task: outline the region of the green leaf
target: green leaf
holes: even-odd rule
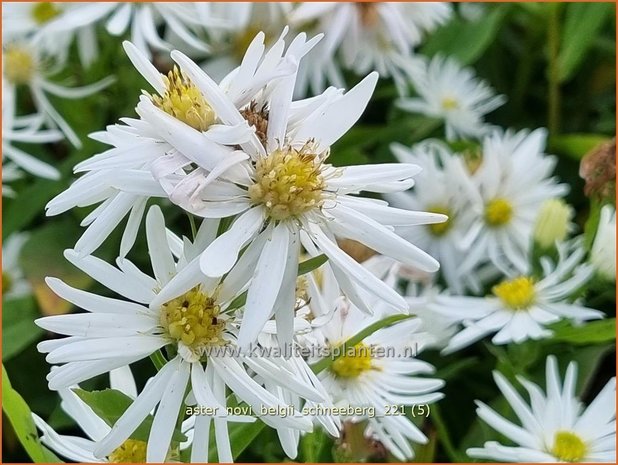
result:
[[[549,141],[549,145],[552,151],[559,154],[563,154],[577,161],[579,161],[589,152],[600,144],[609,140],[608,136],[597,134],[564,134],[550,137]]]
[[[614,341],[616,336],[616,323],[615,318],[589,322],[579,326],[561,326],[554,329],[554,334],[550,341],[556,341],[567,342],[575,344],[598,344],[610,341]]]
[[[19,299],[3,299],[2,308],[2,327],[3,331],[2,346],[2,360],[6,361],[23,350],[40,337],[44,332],[34,324],[34,320],[40,316],[38,312],[34,300],[30,295]]]
[[[31,410],[20,394],[15,391],[12,387],[4,366],[2,364],[2,407],[20,442],[32,460],[36,463],[63,463],[58,458],[41,444],[32,416]]]
[[[302,455],[302,461],[305,463],[318,463],[323,462],[322,457],[325,447],[329,445],[329,439],[325,431],[321,428],[317,428],[312,432],[301,437],[300,446],[300,451]]]
[[[232,453],[234,460],[249,446],[264,428],[265,424],[261,420],[257,420],[252,423],[228,423],[228,428]],[[210,437],[209,454],[209,463],[217,463],[217,451],[214,437]]]
[[[577,2],[566,6],[566,16],[562,36],[562,42],[558,58],[558,77],[560,82],[564,82],[571,78],[582,63],[589,49],[593,44],[604,23],[613,16],[613,7],[611,3],[594,2],[588,3]]]
[[[494,41],[499,30],[507,8],[500,5],[478,20],[472,21],[461,18],[454,18],[429,36],[421,50],[424,55],[432,56],[438,54],[449,56],[457,59],[460,64],[467,65],[475,62]]]
[[[129,407],[133,401],[129,396],[117,390],[111,389],[107,389],[99,391],[86,391],[82,389],[74,389],[74,392],[107,424],[112,427]],[[132,439],[143,441],[148,441],[149,435],[153,420],[153,416],[149,414],[133,433],[129,436]],[[176,428],[173,434],[172,440],[178,442],[182,442],[186,441],[186,437]]]
[[[298,269],[298,276],[300,276],[310,272],[318,268],[327,262],[328,258],[325,254],[321,254],[304,261],[299,264]]]
[[[346,348],[355,346],[366,338],[380,329],[410,318],[415,315],[392,315],[376,322],[368,326],[344,342],[333,349],[332,356],[326,357],[314,364],[311,368],[317,374],[328,368],[339,358],[346,353]]]

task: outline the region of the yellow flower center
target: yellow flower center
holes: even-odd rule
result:
[[[427,211],[434,213],[443,214],[448,216],[448,218],[445,222],[441,223],[432,224],[428,225],[430,232],[435,236],[442,236],[450,230],[452,226],[452,214],[449,208],[445,206],[441,205],[435,205],[427,208]]]
[[[152,100],[155,105],[167,113],[197,130],[201,131],[205,131],[215,122],[216,116],[214,111],[205,99],[199,89],[175,66],[164,79],[166,85],[166,89],[165,93],[162,97],[157,95],[152,96]]]
[[[266,157],[260,158],[256,165],[256,175],[255,184],[249,187],[248,192],[252,203],[264,205],[269,216],[275,220],[284,220],[292,217],[296,217],[312,209],[321,207],[323,201],[322,194],[325,185],[321,172],[321,158],[312,152],[307,145],[299,150],[291,148],[276,150]]]
[[[167,335],[172,339],[187,346],[195,353],[199,353],[206,347],[225,345],[226,341],[222,338],[225,327],[225,318],[220,316],[220,308],[212,297],[208,296],[198,288],[194,288],[185,294],[170,301],[163,305],[160,316],[160,322]]]
[[[347,347],[345,353],[334,361],[330,368],[338,378],[356,378],[363,373],[372,369],[372,359],[371,348],[363,343],[360,343],[352,347]]]
[[[561,199],[554,198],[548,200],[543,203],[539,212],[535,226],[534,233],[534,238],[540,246],[547,248],[550,247],[557,241],[563,241],[567,236],[569,229],[569,224],[573,214],[572,208]]]
[[[132,439],[128,439],[120,446],[109,455],[108,460],[111,463],[145,463],[146,461],[147,442]]]
[[[587,447],[584,441],[574,433],[566,431],[560,431],[555,434],[554,445],[551,451],[552,454],[561,461],[568,462],[581,462],[585,457],[587,453]]]
[[[4,52],[4,74],[8,81],[16,85],[27,84],[31,80],[36,68],[36,62],[30,51],[26,48],[12,45],[14,46],[8,46]]]
[[[492,227],[498,227],[509,223],[513,215],[513,209],[511,203],[507,200],[503,198],[497,198],[488,202],[485,207],[485,220],[488,225]]]
[[[444,97],[441,102],[442,108],[447,111],[452,110],[458,109],[460,106],[458,100],[452,97]]]
[[[57,16],[61,14],[62,10],[55,2],[38,2],[31,8],[31,15],[34,20],[37,24],[41,25],[48,22]]]
[[[500,299],[505,306],[512,310],[524,310],[528,308],[533,304],[535,297],[535,292],[534,281],[531,277],[522,276],[513,279],[504,281],[492,288],[492,292]]]
[[[8,293],[12,288],[13,286],[13,280],[11,276],[8,273],[2,272],[2,294]]]

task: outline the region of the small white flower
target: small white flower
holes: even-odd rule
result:
[[[483,123],[483,116],[502,105],[506,99],[501,95],[495,95],[493,90],[484,82],[476,78],[471,68],[461,68],[455,59],[436,56],[431,59],[421,59],[410,76],[418,97],[414,98],[404,98],[399,101],[398,106],[405,110],[445,120],[447,139],[451,140],[459,137],[480,136],[487,132],[488,127]]]
[[[151,410],[158,404],[147,446],[147,461],[162,462],[167,456],[174,426],[188,386],[192,389],[192,399],[200,405],[217,408],[217,416],[198,415],[195,421],[195,437],[206,437],[212,420],[217,431],[219,462],[232,462],[225,419],[227,402],[226,385],[241,400],[258,412],[264,407],[280,407],[280,400],[255,381],[248,373],[249,369],[259,373],[270,383],[283,386],[304,398],[320,402],[323,398],[314,387],[296,376],[283,357],[258,358],[241,354],[237,349],[237,324],[231,302],[240,295],[251,275],[243,268],[233,268],[225,280],[208,278],[199,272],[199,253],[215,236],[219,221],[204,221],[199,230],[194,244],[167,232],[160,208],[151,207],[146,220],[146,234],[154,278],[145,274],[127,259],[118,259],[116,268],[93,256],[81,258],[72,250],[65,251],[65,258],[105,286],[130,300],[122,300],[100,296],[73,288],[56,278],[46,278],[47,284],[56,294],[88,312],[36,319],[37,326],[69,337],[41,342],[38,347],[49,363],[63,364],[48,374],[49,389],[61,389],[121,366],[127,365],[147,357],[164,346],[171,345],[176,353],[158,372],[94,450],[95,457],[106,457],[123,444]],[[297,414],[292,416],[264,416],[260,418],[268,425],[311,431],[312,421]],[[207,461],[207,449],[193,448],[192,462]]]
[[[430,364],[413,358],[423,348],[428,340],[427,335],[419,331],[421,320],[414,318],[377,331],[353,347],[347,347],[345,354],[340,357],[326,370],[320,373],[319,377],[336,406],[343,407],[347,406],[371,408],[375,409],[375,415],[357,415],[343,418],[351,422],[367,421],[365,434],[378,440],[400,460],[404,461],[415,456],[410,442],[425,444],[428,438],[405,416],[388,412],[389,406],[417,406],[433,403],[444,396],[436,391],[445,384],[442,380],[419,376],[433,373],[434,369]],[[334,348],[376,321],[376,317],[369,317],[342,297],[329,305],[335,305],[336,309],[330,322],[316,330],[324,335],[326,347]]]
[[[106,457],[100,458],[93,456],[98,441],[102,440],[112,430],[72,389],[80,387],[76,385],[69,388],[60,389],[58,392],[62,400],[61,407],[67,415],[75,421],[89,439],[59,434],[37,415],[32,413],[35,424],[42,434],[40,439],[43,444],[59,454],[73,461],[89,463],[142,463],[146,461],[146,453],[147,443],[141,440],[133,439],[128,439]],[[137,396],[137,390],[133,376],[129,367],[125,366],[109,371],[110,388],[119,391],[134,400]],[[192,437],[194,418],[191,417],[183,422],[181,429],[182,432]],[[180,449],[184,449],[191,445],[191,441],[189,440],[180,445]]]
[[[398,233],[427,252],[439,261],[441,273],[449,287],[454,293],[463,294],[465,288],[479,289],[478,273],[460,273],[460,266],[467,253],[459,247],[459,243],[466,230],[463,226],[462,218],[468,207],[465,194],[466,167],[462,157],[451,152],[447,146],[437,141],[429,140],[418,144],[410,149],[399,144],[392,144],[391,150],[400,162],[417,164],[422,170],[415,178],[415,184],[410,191],[387,194],[386,197],[393,206],[404,209],[426,211],[443,214],[449,218],[446,222],[411,228],[398,227]]]
[[[49,179],[60,179],[60,174],[57,169],[16,147],[11,143],[33,143],[38,144],[58,141],[63,139],[63,134],[56,130],[42,130],[43,119],[41,115],[36,115],[16,117],[14,113],[15,107],[13,100],[15,96],[13,92],[4,92],[2,102],[2,147],[3,163],[9,160],[16,166],[33,175]],[[3,182],[16,178],[8,172],[8,179],[3,165]]]
[[[466,257],[460,266],[460,273],[469,273],[478,265],[488,261],[507,275],[514,269],[524,273],[527,268],[529,253],[532,245],[535,221],[543,201],[564,195],[569,187],[556,181],[551,175],[557,159],[543,153],[548,132],[540,128],[532,132],[522,131],[515,133],[508,131],[501,133],[496,131],[483,140],[481,164],[471,175],[461,177],[460,182],[468,186],[464,194],[468,203],[461,216],[461,220],[465,233],[460,242],[460,248],[466,252]]]
[[[2,295],[3,299],[9,299],[22,297],[31,293],[31,287],[24,275],[19,263],[19,259],[22,249],[28,238],[28,234],[23,232],[21,233],[15,233],[11,235],[3,241],[2,252]]]
[[[483,298],[460,296],[438,296],[431,306],[434,310],[462,323],[465,328],[451,339],[444,352],[449,353],[465,347],[491,333],[496,333],[491,340],[493,344],[519,343],[531,339],[535,340],[551,337],[552,333],[546,326],[564,319],[568,319],[577,324],[587,320],[601,318],[605,315],[601,312],[568,301],[569,297],[589,280],[593,273],[592,265],[580,264],[586,253],[578,242],[572,244],[564,243],[558,245],[559,258],[555,266],[548,257],[541,258],[542,275],[539,279],[529,273],[521,275],[512,274],[506,279],[492,288],[492,294]]]
[[[18,86],[28,86],[37,110],[44,118],[48,125],[57,126],[60,130],[75,147],[81,147],[81,143],[75,132],[53,106],[46,94],[69,99],[79,99],[96,93],[113,83],[115,79],[111,76],[96,83],[81,87],[66,87],[50,81],[50,77],[59,71],[61,63],[51,64],[37,41],[15,41],[5,44],[2,56],[3,60],[3,98],[9,98],[16,106],[15,97]],[[15,108],[11,112],[15,115]]]
[[[311,87],[314,92],[322,92],[326,86],[326,81],[342,88],[344,82],[336,59],[340,56],[344,68],[353,70],[357,74],[362,75],[375,70],[383,77],[392,77],[401,93],[405,93],[409,75],[414,67],[411,57],[414,49],[421,41],[424,35],[449,19],[452,10],[448,3],[396,2],[359,3],[349,2],[326,2],[318,3],[306,2],[301,4],[290,14],[290,22],[301,31],[308,24],[317,23],[314,29],[325,34],[325,39],[301,68],[299,80],[299,95],[305,92],[306,87]]]
[[[555,356],[548,356],[546,366],[546,393],[537,385],[521,377],[517,378],[530,396],[530,406],[526,402],[503,375],[494,371],[494,379],[500,390],[517,416],[521,426],[505,418],[484,403],[477,401],[477,414],[484,422],[517,445],[507,446],[495,441],[487,441],[482,448],[471,448],[466,451],[471,457],[504,462],[573,462],[577,463],[598,462],[616,462],[616,432],[615,377],[610,380],[587,408],[575,395],[577,380],[577,366],[573,361],[568,365],[564,383],[562,384]]]
[[[609,204],[602,207],[598,226],[591,252],[590,260],[597,270],[599,274],[609,281],[616,281],[616,225],[615,208]]]

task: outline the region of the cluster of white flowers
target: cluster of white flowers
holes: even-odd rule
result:
[[[50,389],[60,392],[63,408],[90,439],[61,435],[34,414],[43,443],[67,459],[85,462],[208,462],[215,452],[219,463],[235,460],[229,428],[258,421],[275,430],[284,453],[295,460],[302,436],[318,428],[342,442],[347,427],[358,427],[363,437],[379,442],[394,458],[404,461],[415,456],[414,446],[430,441],[414,417],[415,409],[429,412],[446,383],[419,354],[433,348],[450,355],[490,335],[494,346],[553,337],[554,325],[564,319],[577,326],[606,314],[582,305],[580,290],[596,275],[615,281],[615,209],[603,206],[596,235],[588,248],[572,223],[573,209],[566,202],[567,187],[553,175],[558,158],[546,153],[547,132],[543,129],[514,131],[485,124],[484,117],[507,100],[450,57],[422,57],[414,52],[425,36],[451,18],[453,8],[447,3],[42,3],[7,4],[3,8],[3,181],[18,178],[20,169],[44,178],[59,179],[59,171],[12,144],[68,141],[79,147],[79,138],[45,95],[79,99],[111,85],[113,77],[79,89],[61,86],[49,78],[67,64],[74,41],[84,67],[98,60],[97,26],[114,36],[131,35],[122,48],[148,86],[136,99],[136,114],[89,136],[109,147],[74,166],[78,178],[45,206],[48,217],[88,206],[83,233],[64,258],[107,290],[102,295],[79,289],[53,276],[45,280],[51,291],[84,312],[37,318],[38,327],[65,337],[40,341],[38,349],[53,366],[47,377]],[[521,376],[532,403],[530,407],[498,371],[495,382],[523,425],[518,427],[479,401],[478,417],[520,446],[514,447],[492,441],[468,451],[469,456],[504,461],[615,461],[615,380],[611,380],[586,411],[575,396],[576,368],[571,363],[562,389],[554,356],[547,358],[547,393]],[[444,122],[443,138],[423,141],[411,147],[393,143],[393,163],[335,166],[328,161],[332,147],[362,118],[380,78],[391,78],[399,93],[398,108]],[[129,404],[113,424],[98,416],[78,384],[109,373],[111,388]],[[3,298],[30,292],[16,259],[27,235],[18,233],[3,246]],[[129,365],[151,357],[157,371],[138,391]],[[123,232],[113,264],[95,255],[115,230]],[[17,116],[17,87],[28,86],[36,110],[33,115]],[[146,272],[132,262],[142,226],[151,268]],[[362,78],[346,92],[345,73],[352,71]],[[192,234],[178,230],[185,217]],[[248,406],[240,415],[233,407]]]

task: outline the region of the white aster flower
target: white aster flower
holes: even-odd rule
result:
[[[602,207],[598,226],[591,252],[590,260],[597,270],[600,275],[606,279],[612,281],[616,281],[616,226],[615,207],[609,204]]]
[[[49,179],[60,179],[60,173],[56,168],[38,159],[34,156],[14,146],[13,143],[33,143],[38,144],[58,141],[63,139],[63,134],[56,130],[42,130],[43,119],[41,115],[15,117],[15,105],[13,100],[15,96],[13,92],[4,92],[2,102],[2,146],[3,168],[3,182],[17,178],[10,172],[4,172],[4,161],[9,160],[16,166],[33,175]]]
[[[3,5],[2,13],[3,33],[3,43],[15,40],[30,39],[42,50],[45,55],[53,57],[60,63],[66,63],[71,45],[75,39],[78,49],[78,54],[83,65],[88,66],[98,57],[98,48],[94,23],[106,14],[113,7],[108,3],[103,5],[99,4],[56,2],[8,2]]]
[[[392,77],[401,93],[405,93],[409,75],[414,67],[411,58],[415,47],[420,44],[424,35],[449,19],[451,14],[451,6],[447,3],[404,2],[400,3],[390,2],[362,3],[358,2],[323,2],[319,3],[303,2],[290,14],[290,21],[297,28],[311,27],[325,33],[325,39],[301,69],[298,93],[304,93],[307,87],[311,87],[314,92],[322,92],[328,82],[341,87],[344,83],[336,60],[340,55],[344,68],[353,70],[357,74],[362,75],[376,69],[382,77]]]
[[[444,352],[449,353],[465,347],[489,334],[496,333],[491,340],[493,344],[519,343],[531,339],[536,340],[551,337],[552,333],[546,326],[564,319],[580,324],[587,320],[601,318],[605,315],[601,312],[572,303],[568,299],[590,279],[593,273],[593,267],[588,264],[580,264],[586,253],[579,243],[570,243],[558,244],[559,259],[555,265],[547,256],[541,258],[542,274],[539,278],[530,273],[518,275],[513,273],[506,279],[492,288],[492,294],[483,298],[460,296],[438,296],[431,307],[450,318],[461,322],[465,328],[451,339]]]
[[[575,394],[575,389],[577,382],[577,365],[572,361],[568,366],[564,382],[562,385],[555,356],[548,356],[546,366],[546,393],[537,385],[519,376],[518,381],[524,386],[530,398],[530,406],[526,402],[502,374],[494,371],[494,380],[516,415],[522,426],[506,419],[484,403],[477,401],[477,413],[482,420],[516,445],[504,445],[495,441],[487,441],[482,448],[471,448],[466,451],[471,457],[504,462],[539,462],[544,463],[567,462],[571,463],[604,462],[616,462],[616,391],[615,377],[609,381],[589,406],[585,407]]]
[[[483,121],[483,116],[502,105],[506,99],[501,95],[495,95],[493,90],[484,82],[476,78],[471,68],[461,68],[455,59],[436,56],[430,60],[425,58],[420,60],[410,76],[418,97],[401,99],[397,105],[404,110],[445,120],[447,139],[451,140],[460,137],[464,138],[469,136],[478,137],[487,132],[488,128]]]
[[[323,252],[327,256],[344,292],[362,308],[366,308],[356,289],[363,287],[403,311],[406,304],[397,293],[357,263],[337,246],[335,237],[353,239],[385,255],[395,256],[404,263],[431,271],[437,270],[439,265],[432,257],[392,232],[390,225],[412,225],[441,222],[446,218],[439,214],[406,211],[390,208],[386,202],[356,197],[360,191],[387,192],[408,188],[413,182],[412,178],[419,170],[415,165],[397,164],[368,165],[336,168],[327,163],[330,146],[354,124],[366,106],[379,76],[374,72],[346,94],[331,89],[317,99],[292,103],[295,75],[282,78],[282,84],[272,90],[267,105],[250,106],[244,116],[250,121],[261,121],[267,130],[261,133],[259,146],[250,148],[250,159],[242,164],[247,171],[247,178],[234,184],[222,178],[217,184],[197,177],[192,184],[186,184],[187,200],[180,206],[204,217],[223,217],[239,215],[228,231],[217,238],[202,254],[201,264],[203,272],[209,276],[222,276],[233,266],[241,249],[249,245],[241,260],[255,271],[249,290],[239,340],[241,347],[253,341],[273,312],[280,327],[279,334],[284,338],[291,338],[292,304],[288,294],[293,293],[301,241],[311,257]],[[197,69],[190,76],[197,82],[201,79]],[[317,108],[308,113],[305,107],[317,104]]]
[[[3,241],[2,250],[2,296],[3,300],[23,297],[31,293],[31,286],[24,276],[23,272],[19,263],[19,259],[22,249],[28,238],[28,233],[20,232],[22,233],[15,233],[9,236]]]
[[[400,460],[404,461],[415,456],[410,442],[425,444],[428,438],[405,415],[391,414],[387,410],[391,405],[416,406],[433,403],[444,396],[440,393],[434,392],[445,384],[442,380],[417,376],[434,373],[434,368],[429,364],[414,358],[428,340],[427,335],[418,331],[421,324],[420,319],[414,318],[377,331],[354,346],[346,348],[346,352],[336,360],[329,368],[318,375],[328,393],[332,396],[335,406],[344,407],[375,408],[375,415],[356,415],[343,418],[353,422],[366,421],[365,435],[377,439]],[[332,320],[318,329],[324,335],[327,347],[335,348],[377,320],[374,316],[370,318],[342,297],[330,305],[337,305]]]
[[[78,99],[94,94],[114,82],[114,77],[109,77],[93,84],[81,87],[66,87],[50,81],[50,77],[59,71],[59,63],[51,64],[38,42],[24,40],[5,43],[3,51],[3,98],[10,98],[15,106],[15,98],[16,88],[20,86],[28,86],[38,113],[44,116],[48,125],[57,126],[72,144],[78,148],[82,146],[75,132],[53,106],[47,97],[47,93],[61,98]]]
[[[568,187],[551,177],[556,161],[555,157],[543,154],[548,133],[543,128],[531,132],[525,131],[500,133],[494,132],[483,140],[481,163],[470,176],[461,176],[461,182],[468,186],[464,195],[468,203],[461,216],[462,227],[467,231],[460,242],[460,246],[467,254],[460,267],[460,273],[469,273],[478,265],[488,261],[507,275],[514,269],[524,273],[528,267],[528,259],[533,240],[533,232],[540,207],[545,200],[564,195]]]
[[[177,354],[161,368],[94,450],[95,457],[105,457],[121,446],[154,407],[158,405],[148,440],[147,461],[161,462],[167,457],[174,427],[188,386],[192,392],[187,402],[218,409],[216,416],[198,415],[195,421],[194,437],[207,437],[212,420],[215,426],[220,463],[232,461],[226,421],[226,385],[240,401],[246,402],[255,412],[260,412],[262,407],[280,409],[280,401],[250,376],[248,370],[257,372],[271,383],[282,385],[303,397],[316,401],[323,401],[317,390],[294,375],[283,357],[258,358],[241,354],[236,348],[237,326],[234,309],[229,306],[241,293],[251,275],[245,268],[233,268],[225,280],[209,278],[199,272],[199,253],[216,235],[218,221],[205,221],[199,229],[195,243],[184,241],[166,232],[162,213],[158,207],[152,207],[146,219],[148,249],[155,278],[146,275],[126,259],[118,259],[116,268],[93,256],[82,258],[70,250],[64,254],[68,260],[105,286],[130,300],[122,300],[100,296],[73,288],[54,278],[47,278],[47,283],[53,292],[88,312],[42,318],[36,321],[38,326],[69,337],[39,343],[39,351],[48,353],[47,362],[64,365],[52,370],[48,376],[50,389],[61,389],[121,366],[143,359],[163,347],[170,344]],[[275,427],[282,426],[309,431],[312,427],[311,421],[297,413],[291,416],[275,415],[261,417],[266,424]],[[201,447],[193,447],[192,462],[206,462],[208,455],[207,446],[200,440]],[[173,250],[180,253],[176,260]]]
[[[61,398],[61,408],[89,438],[78,437],[59,434],[41,418],[37,414],[32,414],[35,424],[42,434],[40,439],[42,443],[58,454],[75,462],[96,463],[142,463],[146,461],[146,454],[147,442],[137,439],[128,439],[108,456],[103,458],[95,457],[93,453],[98,441],[102,440],[111,431],[111,427],[104,422],[72,389],[80,387],[77,385],[70,388],[65,388],[58,391]],[[129,366],[125,366],[111,371],[109,375],[111,389],[119,391],[134,400],[137,396],[137,388]],[[184,433],[188,428],[188,420],[184,421],[181,429]],[[190,441],[181,444],[180,448],[184,449],[190,445]]]
[[[125,50],[135,67],[157,93],[142,95],[137,108],[140,119],[122,118],[123,125],[109,126],[106,131],[94,133],[91,137],[113,147],[75,166],[75,172],[87,172],[65,191],[49,202],[46,208],[48,215],[56,215],[77,206],[81,207],[103,202],[82,222],[89,227],[75,245],[75,250],[84,256],[95,251],[126,216],[130,218],[122,240],[120,256],[125,256],[132,246],[143,215],[145,203],[151,197],[169,197],[171,201],[196,214],[201,213],[187,204],[186,198],[197,185],[213,182],[219,184],[216,178],[221,175],[234,182],[244,182],[246,170],[234,166],[249,157],[246,152],[260,146],[258,136],[239,111],[267,86],[294,69],[291,52],[304,54],[314,45],[315,39],[306,43],[302,35],[284,57],[284,32],[278,42],[265,54],[264,34],[258,34],[249,47],[242,65],[219,86],[184,55],[172,53],[180,68],[175,67],[166,76],[161,74],[135,46],[128,42],[124,43]],[[189,76],[188,69],[198,70],[198,79]],[[261,122],[250,120],[253,127]],[[226,203],[222,203],[221,208],[227,211]]]
[[[451,152],[447,146],[437,141],[430,140],[416,145],[410,149],[399,144],[392,144],[391,150],[400,162],[417,164],[422,170],[415,178],[415,185],[410,191],[387,194],[386,197],[393,206],[409,210],[421,210],[448,215],[448,220],[442,223],[412,228],[399,227],[397,231],[405,238],[427,252],[439,261],[441,273],[449,287],[454,293],[463,294],[465,288],[479,289],[478,277],[476,273],[461,273],[459,268],[467,253],[459,247],[459,242],[466,231],[463,227],[462,216],[467,208],[465,195],[464,182],[467,176],[465,163],[462,157]]]

